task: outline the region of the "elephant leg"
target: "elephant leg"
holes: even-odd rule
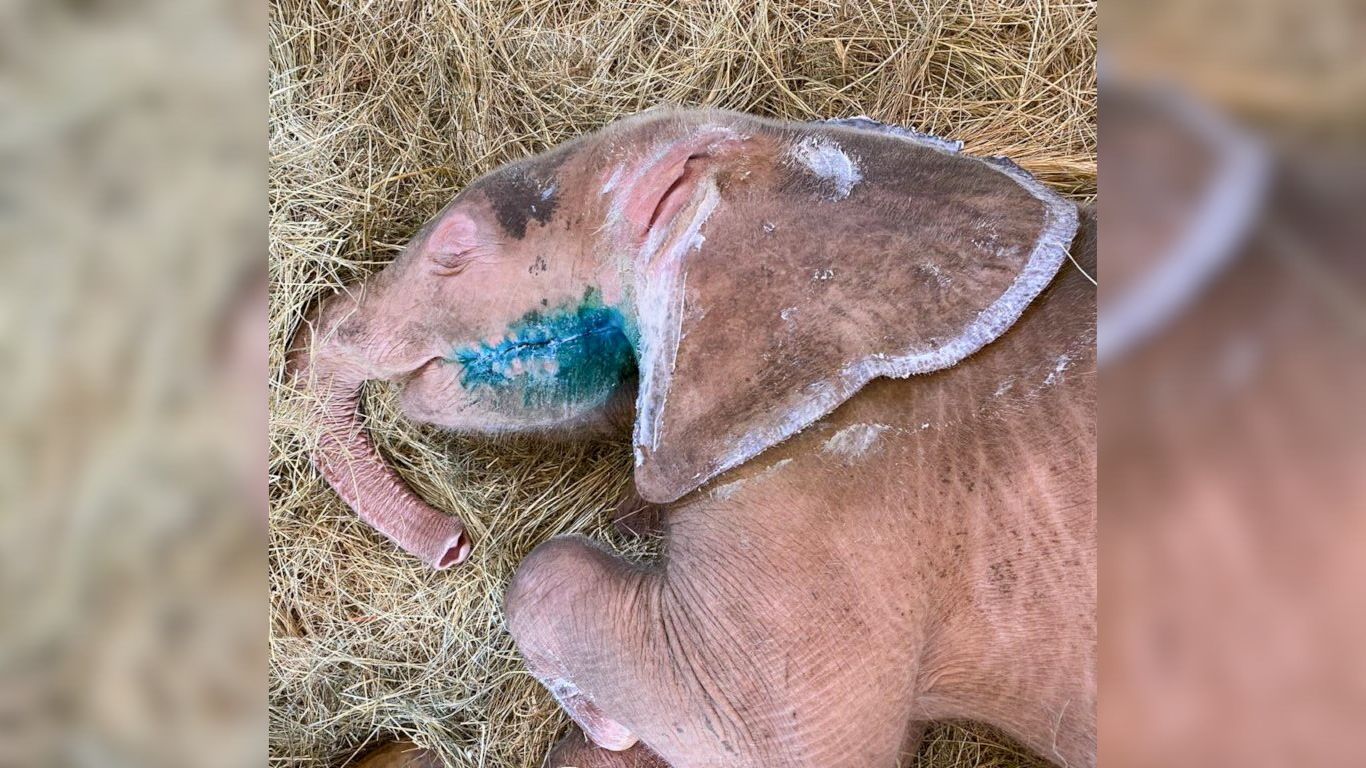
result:
[[[626,562],[583,536],[564,536],[544,543],[524,559],[507,591],[505,601],[506,624],[531,673],[547,688],[588,738],[600,748],[628,753],[643,742],[668,764],[754,766],[779,764],[753,752],[754,737],[744,732],[746,720],[735,716],[727,700],[736,687],[723,677],[745,667],[734,659],[718,655],[724,650],[703,618],[672,595],[660,573]]]
[[[570,730],[552,749],[543,764],[543,768],[669,768],[668,764],[642,744],[638,744],[624,751],[613,751],[598,747],[576,726],[571,726]]]
[[[826,768],[890,768],[896,764],[906,727],[906,701],[880,701],[878,709],[848,706],[849,685],[864,691],[866,683],[836,683],[836,674],[857,675],[866,664],[850,672],[844,654],[801,653],[801,626],[796,636],[778,635],[770,628],[756,628],[759,574],[722,574],[723,583],[744,599],[728,603],[726,593],[673,571],[642,568],[614,555],[585,537],[567,535],[542,544],[523,561],[505,595],[506,624],[530,670],[597,746],[624,752],[643,744],[670,764],[738,767],[819,766]],[[674,568],[683,556],[675,549]]]
[[[659,704],[648,699],[661,688],[658,677],[650,667],[651,651],[643,637],[647,611],[639,609],[640,584],[647,575],[584,537],[566,535],[544,543],[523,561],[505,595],[506,623],[530,671],[593,742],[609,749],[623,751],[635,745],[638,736],[620,721],[643,711],[657,711]]]

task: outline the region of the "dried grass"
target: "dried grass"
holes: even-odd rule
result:
[[[965,141],[969,152],[1010,156],[1058,189],[1082,198],[1095,187],[1095,4],[1084,0],[1004,2],[851,3],[821,0],[703,1],[415,0],[411,2],[273,0],[270,27],[270,159],[271,551],[271,758],[274,765],[338,765],[378,740],[401,734],[440,751],[451,766],[534,766],[565,721],[521,668],[500,620],[501,593],[518,562],[537,543],[566,530],[606,537],[604,513],[628,481],[629,461],[621,445],[547,446],[523,440],[493,442],[443,436],[403,422],[384,386],[367,395],[370,426],[384,450],[424,497],[464,518],[477,545],[465,566],[437,574],[400,553],[356,520],[307,465],[306,450],[315,432],[302,399],[281,385],[284,345],[309,304],[336,287],[381,269],[415,228],[479,173],[658,103],[715,105],[794,120],[866,114]],[[1031,761],[980,732],[946,725],[932,733],[921,759],[932,766],[1021,765]]]

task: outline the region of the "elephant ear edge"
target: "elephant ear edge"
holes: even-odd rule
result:
[[[1058,273],[1077,228],[1077,208],[1006,158],[979,159],[959,153],[959,144],[861,118],[795,126],[760,120],[745,126],[743,147],[702,168],[672,257],[649,259],[636,276],[641,318],[641,380],[634,437],[636,486],[642,498],[657,503],[673,501],[821,419],[877,376],[900,378],[949,368],[1005,333]]]

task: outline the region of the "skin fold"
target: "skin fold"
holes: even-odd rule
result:
[[[320,431],[313,462],[342,498],[382,534],[437,569],[461,562],[472,547],[459,522],[418,497],[379,456],[362,426],[361,385],[376,378],[400,383],[402,408],[412,419],[459,431],[583,434],[632,424],[637,502],[667,526],[667,556],[653,567],[631,566],[580,537],[554,538],[527,557],[505,596],[508,626],[532,671],[594,743],[629,758],[681,766],[894,765],[930,718],[970,718],[994,723],[1069,767],[1094,763],[1095,523],[1095,284],[1066,258],[1078,225],[1078,210],[1005,159],[964,156],[949,142],[862,119],[795,124],[718,111],[653,110],[476,180],[425,227],[385,271],[322,302],[298,331],[289,361],[294,383],[316,401]],[[1093,237],[1072,258],[1093,272]]]

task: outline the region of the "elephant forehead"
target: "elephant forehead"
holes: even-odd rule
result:
[[[565,147],[557,150],[497,169],[477,182],[474,188],[485,196],[499,225],[507,236],[520,241],[525,237],[530,221],[547,226],[558,210],[565,185],[560,178],[561,168],[570,155],[569,147]]]

